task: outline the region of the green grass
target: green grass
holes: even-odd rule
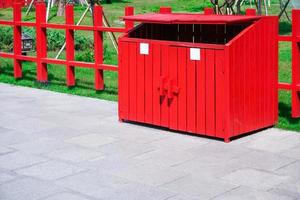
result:
[[[117,73],[113,72],[104,72],[106,90],[99,92],[94,91],[94,73],[92,69],[88,69],[76,68],[76,86],[72,88],[68,88],[65,83],[65,66],[49,65],[49,82],[47,85],[36,82],[36,68],[35,64],[28,62],[24,62],[23,67],[23,72],[24,78],[20,80],[14,80],[13,75],[12,60],[0,58],[0,82],[8,83],[18,85],[43,89],[59,92],[90,97],[115,101],[117,100]],[[104,10],[111,24],[116,27],[123,26],[122,22],[118,18],[124,15],[124,6],[134,6],[136,13],[157,12],[160,6],[171,6],[175,12],[198,12],[209,5],[209,0],[192,0],[188,1],[184,0],[133,0],[129,1],[121,0],[115,0],[113,4],[104,4]],[[300,119],[291,119],[291,112],[290,93],[282,90],[279,94],[279,121],[276,127],[291,130],[300,131]],[[284,82],[291,82],[291,45],[288,43],[280,43],[279,55],[279,81]],[[117,64],[117,55],[105,34],[105,63],[110,64]],[[280,34],[287,35],[291,33],[291,25],[284,17],[280,23]],[[12,18],[12,14],[11,9],[0,9],[0,19],[8,20]],[[64,23],[64,17],[55,17],[56,11],[54,8],[50,15],[50,23]],[[78,21],[85,8],[80,6],[75,6],[75,21]],[[82,35],[92,40],[93,36],[91,32],[78,31],[75,35]],[[92,23],[92,19],[90,13],[89,12],[82,24],[87,25]],[[35,21],[34,11],[27,16],[23,17],[25,21]],[[272,14],[279,14],[279,8],[272,4],[272,8],[268,11]],[[76,58],[80,57],[89,50],[76,52]],[[48,57],[54,57],[57,52],[49,52]],[[22,11],[25,13],[25,9]]]

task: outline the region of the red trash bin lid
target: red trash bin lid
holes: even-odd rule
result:
[[[261,18],[259,17],[261,16],[244,16],[220,15],[214,15],[192,14],[184,14],[178,13],[164,14],[152,13],[150,14],[143,14],[128,16],[121,17],[123,20],[139,22],[151,23],[164,24],[231,24],[247,22],[255,21]]]

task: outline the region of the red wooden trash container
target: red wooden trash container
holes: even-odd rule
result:
[[[148,14],[129,16],[123,18],[128,21],[140,22],[141,23],[119,39],[119,120],[131,121],[151,124],[175,130],[220,138],[228,141],[233,137],[274,125],[277,121],[278,111],[277,82],[278,60],[278,21],[277,17],[239,16],[226,16],[191,14],[173,14]]]

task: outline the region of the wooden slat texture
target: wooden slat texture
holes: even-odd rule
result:
[[[129,104],[129,119],[132,120],[136,121],[137,119],[137,76],[137,44],[135,43],[130,43],[129,46],[129,57],[126,59],[130,58],[129,61]]]
[[[137,121],[142,122],[144,122],[145,116],[145,92],[149,92],[147,91],[145,91],[145,55],[140,54],[140,44],[138,44],[137,50],[138,48],[137,57],[137,85],[136,83],[137,91],[137,101],[136,99],[137,107]]]
[[[205,71],[206,77],[206,90],[205,88],[206,107],[205,111],[206,117],[206,134],[210,136],[215,136],[215,50],[206,50],[206,73]]]
[[[215,109],[216,113],[215,120],[216,132],[216,136],[219,137],[224,138],[225,136],[225,128],[226,108],[226,101],[224,101],[226,96],[226,92],[225,90],[226,86],[225,79],[225,58],[224,51],[217,51],[216,49],[215,54],[215,67],[216,65],[215,74],[216,82],[215,89]]]
[[[145,96],[145,121],[148,123],[153,123],[153,107],[154,101],[153,96],[154,92],[158,92],[156,91],[158,90],[154,91],[156,89],[154,86],[153,81],[154,80],[153,75],[154,68],[153,63],[153,57],[156,57],[152,54],[154,54],[153,45],[151,44],[149,44],[149,55],[146,55],[145,58],[145,92],[144,90]]]
[[[160,78],[166,79],[165,80],[165,86],[167,85],[167,81],[169,77],[169,73],[170,63],[171,58],[169,56],[169,47],[166,45],[161,45],[161,74]],[[169,112],[168,99],[166,93],[164,94],[166,95],[161,96],[161,123],[160,125],[164,127],[169,127]]]
[[[170,47],[169,50],[169,58],[171,58],[169,62],[170,62],[169,67],[170,67],[169,72],[169,83],[168,89],[171,90],[171,97],[169,93],[167,96],[168,96],[168,101],[170,111],[169,112],[170,124],[169,126],[171,129],[178,130],[178,95],[173,93],[173,89],[178,86],[178,72],[177,74],[178,68],[178,49],[180,48],[174,47]]]
[[[178,103],[178,130],[185,131],[187,131],[187,58],[188,60],[187,53],[187,48],[178,48],[178,59],[177,57],[178,63],[178,84],[179,88]]]
[[[160,107],[160,97],[158,88],[160,83],[161,71],[161,45],[157,44],[153,44],[153,86],[153,124],[156,125],[160,125],[161,114]]]
[[[196,112],[195,114],[196,106],[196,61],[191,60],[190,57],[190,50],[188,50],[187,57],[187,131],[190,132],[196,132]]]
[[[207,58],[206,49],[201,49],[201,60],[197,62],[196,69],[196,74],[197,80],[196,80],[197,100],[197,108],[196,112],[197,118],[197,133],[201,134],[205,134],[206,132],[206,96],[205,98],[206,90],[206,66]]]

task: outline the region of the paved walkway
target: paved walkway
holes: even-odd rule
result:
[[[271,129],[236,140],[228,144],[215,140],[199,137],[189,136],[148,127],[118,122],[117,113],[117,104],[111,102],[62,94],[34,89],[18,87],[0,84],[0,200],[80,200],[113,199],[128,200],[181,200],[232,199],[241,200],[268,199],[273,200],[300,199],[300,134],[276,129]]]

